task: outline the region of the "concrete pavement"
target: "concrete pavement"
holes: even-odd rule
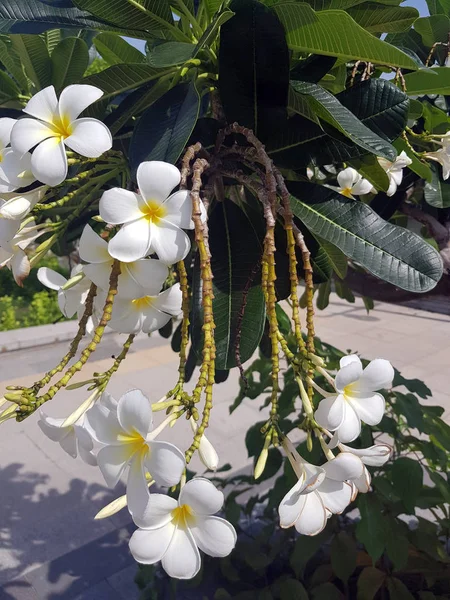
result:
[[[0,600],[107,600],[132,599],[138,597],[132,582],[136,567],[126,551],[131,520],[125,510],[105,521],[94,521],[93,517],[100,508],[123,492],[123,487],[113,492],[106,487],[99,471],[67,456],[61,449],[42,434],[34,416],[20,424],[10,421],[0,427]],[[450,317],[383,304],[367,315],[361,300],[351,305],[333,296],[330,306],[317,314],[316,329],[318,337],[344,350],[351,349],[368,358],[380,356],[390,359],[404,376],[422,378],[433,391],[433,398],[427,402],[444,405],[448,419],[450,415],[450,391],[448,387],[448,366],[450,362]],[[176,378],[177,358],[163,338],[142,336],[135,341],[129,356],[111,382],[110,391],[116,397],[134,387],[140,387],[154,402],[170,388]],[[230,461],[235,469],[249,465],[244,440],[246,430],[251,424],[264,418],[259,409],[260,401],[245,401],[230,418],[228,408],[238,392],[237,373],[232,373],[226,383],[218,385],[208,436],[218,450],[222,464]],[[58,362],[68,346],[66,342],[1,354],[0,359],[0,395],[7,385],[30,384]],[[118,353],[125,337],[110,333],[78,379],[87,379],[92,373],[107,370],[111,364],[111,356]],[[65,416],[87,395],[83,389],[63,393],[44,408],[53,416]],[[164,436],[183,448],[191,442],[191,432],[188,423],[180,422]],[[195,458],[192,463],[193,469],[202,472],[202,464]]]

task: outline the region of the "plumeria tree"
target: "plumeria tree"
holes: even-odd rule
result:
[[[190,579],[199,574],[203,555],[226,558],[239,542],[242,524],[234,508],[243,482],[251,487],[283,470],[272,490],[251,500],[248,515],[259,505],[274,526],[287,530],[286,547],[299,537],[300,554],[307,538],[329,530],[336,535],[337,555],[348,551],[348,535],[356,526],[346,517],[357,497],[360,516],[355,537],[375,562],[383,556],[385,569],[369,566],[361,573],[361,598],[374,598],[379,590],[408,590],[392,571],[406,566],[410,540],[399,515],[413,512],[422,487],[422,466],[435,483],[421,507],[437,509],[436,534],[448,527],[448,491],[438,471],[446,468],[450,437],[438,406],[422,412],[416,396],[398,391],[402,384],[426,398],[427,387],[404,379],[382,357],[367,363],[322,344],[314,334],[314,304],[325,307],[332,286],[344,297],[351,295],[352,274],[372,276],[408,293],[427,293],[440,283],[449,260],[448,226],[450,155],[447,54],[450,23],[445,2],[430,2],[431,16],[420,18],[416,10],[393,2],[262,0],[3,0],[0,7],[0,260],[21,287],[34,267],[41,282],[56,293],[62,315],[78,318],[78,331],[62,361],[32,385],[9,388],[3,397],[0,421],[35,419],[44,433],[72,456],[98,467],[111,488],[126,474],[126,494],[98,513],[101,519],[127,507],[137,527],[129,547],[139,564],[159,564],[171,578]],[[214,389],[233,368],[240,371],[241,388],[230,413],[245,399],[267,394],[268,419],[252,426],[247,435],[248,454],[255,457],[253,476],[233,478],[223,519],[224,480],[213,475],[193,477],[188,465],[196,452],[210,472],[222,465],[206,430],[214,414]],[[151,398],[151,386],[115,398],[114,377],[138,334],[158,331],[170,338],[180,365],[164,398]],[[97,350],[107,327],[124,335],[123,349],[108,369],[88,381],[72,382]],[[63,420],[48,416],[59,395],[85,385],[87,399]],[[190,421],[193,443],[182,449],[164,440],[165,427],[180,426],[182,416]],[[294,578],[283,575],[264,597],[299,597],[299,571]],[[75,261],[69,279],[38,263],[50,252]],[[336,556],[333,566],[343,592],[351,597],[346,566]],[[445,556],[436,535],[432,549],[438,562]],[[124,37],[146,41],[145,56]],[[383,483],[372,491],[369,467]],[[431,552],[420,539],[414,542],[419,552]],[[392,531],[404,543],[400,549],[392,542]],[[424,434],[424,442],[410,433],[413,428]],[[244,367],[259,349],[259,359]]]

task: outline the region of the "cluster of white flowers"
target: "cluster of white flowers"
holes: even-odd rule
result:
[[[441,137],[439,141],[435,140],[433,141],[441,146],[437,151],[424,152],[424,157],[428,158],[441,164],[442,168],[442,176],[444,180],[448,179],[450,175],[450,131]]]
[[[79,455],[87,464],[99,466],[107,484],[112,488],[116,486],[123,473],[127,470],[126,501],[130,513],[138,529],[131,537],[130,550],[137,561],[144,564],[153,564],[161,560],[163,567],[171,577],[186,579],[194,577],[201,567],[200,550],[213,557],[227,556],[236,544],[236,533],[234,527],[226,520],[213,515],[221,510],[224,500],[223,494],[205,477],[196,477],[182,485],[178,500],[160,493],[150,494],[149,486],[154,483],[161,487],[173,487],[182,480],[186,465],[183,453],[173,444],[155,439],[177,415],[172,413],[154,430],[151,404],[140,390],[130,390],[117,401],[109,393],[96,391],[66,419],[54,419],[41,412],[39,426],[50,439],[59,443],[68,454],[75,458]],[[202,435],[203,459],[215,462],[217,455],[206,437]]]
[[[361,431],[361,421],[370,425],[378,425],[383,417],[385,405],[384,397],[375,390],[391,387],[394,374],[394,370],[388,361],[383,359],[374,359],[364,370],[359,358],[354,354],[341,358],[340,367],[334,382],[336,394],[330,394],[321,401],[314,416],[318,424],[329,432],[331,439],[328,446],[327,463],[319,467],[304,461],[288,438],[284,439],[283,445],[297,477],[298,481],[282,500],[279,507],[280,525],[284,528],[294,526],[299,533],[307,535],[316,535],[323,530],[329,517],[333,514],[341,514],[355,498],[358,492],[365,493],[370,490],[370,474],[365,465],[381,467],[389,458],[392,449],[387,444],[377,444],[369,448],[355,449],[343,444],[356,440]],[[331,450],[338,447],[341,452],[335,457]]]

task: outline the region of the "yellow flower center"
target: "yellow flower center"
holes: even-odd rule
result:
[[[172,515],[173,523],[176,526],[184,529],[195,524],[195,518],[194,513],[192,509],[188,504],[184,504],[172,510],[171,515]]]
[[[351,383],[344,387],[343,392],[345,398],[347,399],[352,396],[354,395],[354,383]]]
[[[144,310],[151,307],[153,303],[154,297],[150,296],[144,296],[139,298],[132,300],[132,304],[136,310],[140,310],[138,311]]]
[[[352,199],[353,197],[352,193],[352,189],[350,187],[346,187],[341,190],[340,193],[346,197]]]
[[[73,127],[72,126],[71,121],[68,115],[59,116],[55,115],[52,119],[52,123],[51,124],[53,129],[58,136],[62,139],[64,139],[72,135],[73,131]]]
[[[164,218],[167,212],[164,206],[155,201],[147,200],[145,206],[141,210],[147,220],[155,225],[158,224],[161,219]]]

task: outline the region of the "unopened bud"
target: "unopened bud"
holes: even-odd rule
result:
[[[254,478],[257,479],[263,474],[266,464],[268,456],[268,449],[264,447],[260,454],[254,469]]]
[[[70,415],[66,419],[62,424],[61,427],[69,427],[75,424],[94,403],[101,393],[99,389],[96,389],[93,394],[92,394]]]
[[[199,446],[198,451],[200,460],[204,464],[206,468],[212,471],[216,471],[219,464],[219,458],[217,453],[214,447],[204,433],[201,437]],[[194,418],[190,417],[189,421],[193,432],[196,433],[198,427],[196,422]]]
[[[65,291],[68,290],[73,287],[81,281],[85,276],[85,274],[81,271],[74,276],[69,279],[62,287],[61,285],[61,290]]]
[[[7,401],[16,403],[24,401],[23,400],[22,395],[20,392],[17,392],[13,393],[7,393],[4,395],[4,399]]]
[[[88,384],[92,383],[96,383],[96,380],[94,379],[91,379],[69,385],[64,389],[68,390],[68,391],[77,389],[83,387]]]
[[[320,357],[314,354],[310,353],[309,355],[308,353],[308,357],[314,365],[323,367],[325,364],[324,360]]]
[[[313,448],[313,443],[312,436],[310,431],[308,431],[307,436],[307,448],[308,452],[311,452]]]

